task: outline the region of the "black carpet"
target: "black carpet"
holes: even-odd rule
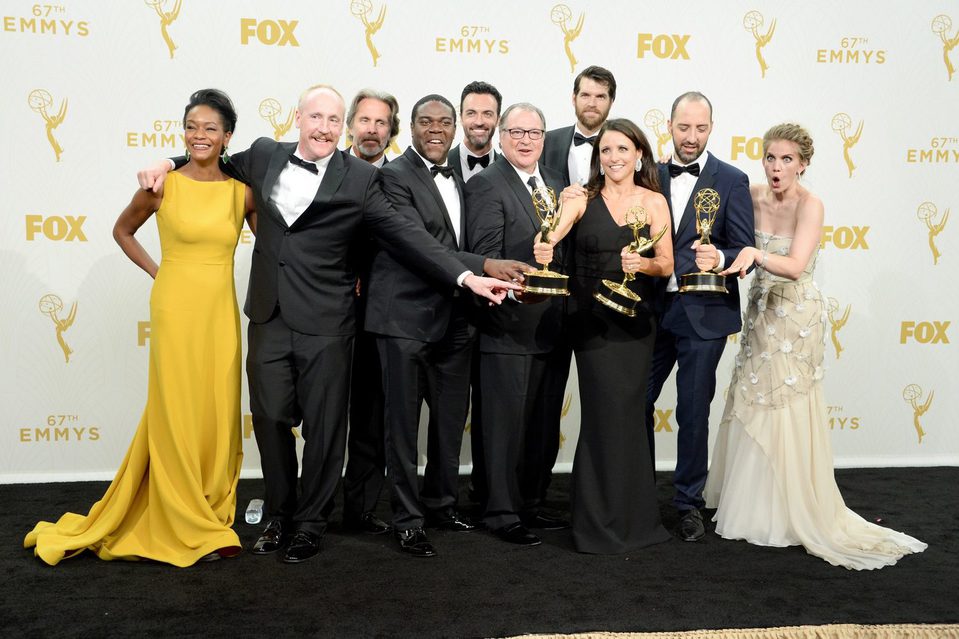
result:
[[[3,580],[0,626],[19,636],[134,636],[499,637],[526,633],[606,631],[648,631],[852,623],[959,623],[959,468],[840,470],[836,476],[848,505],[869,520],[883,519],[883,523],[929,543],[929,550],[878,571],[855,572],[829,565],[798,548],[774,549],[723,540],[711,532],[703,543],[689,544],[674,540],[630,555],[606,557],[574,553],[568,531],[544,532],[542,547],[514,548],[485,533],[430,533],[439,555],[429,560],[402,556],[391,538],[347,535],[333,526],[324,539],[324,551],[307,563],[292,566],[246,553],[237,558],[180,569],[147,562],[102,562],[88,552],[50,568],[22,548],[22,537],[39,519],[52,520],[65,511],[84,512],[104,491],[106,483],[0,485],[0,523],[6,550],[0,557]],[[550,507],[566,510],[568,476],[558,476],[550,492]],[[240,510],[262,491],[260,480],[240,481]],[[235,525],[246,548],[256,537],[259,529],[241,522]],[[666,504],[671,493],[668,474],[659,474],[661,504]],[[664,522],[673,527],[677,518],[664,506]],[[384,499],[379,513],[386,518],[390,509]]]

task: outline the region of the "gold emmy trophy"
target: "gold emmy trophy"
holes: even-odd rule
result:
[[[535,211],[541,223],[540,230],[540,242],[550,243],[549,235],[558,225],[562,216],[562,204],[557,208],[557,202],[555,192],[551,187],[537,187],[532,194],[532,198]],[[568,283],[568,276],[548,270],[549,263],[545,263],[540,270],[526,274],[524,292],[543,295],[558,296],[569,296]]]
[[[700,241],[702,245],[710,244],[710,235],[720,204],[720,196],[716,190],[709,188],[705,188],[698,191],[694,196],[693,202],[696,218],[696,228],[700,235]],[[689,273],[681,275],[680,293],[727,293],[724,277],[710,271],[701,271],[696,273]]]
[[[619,283],[606,279],[602,281],[592,296],[605,306],[628,317],[636,317],[636,307],[641,300],[640,296],[627,287],[627,283],[635,280],[635,275],[629,272],[624,274],[623,281]],[[663,236],[667,229],[667,225],[652,239],[638,237],[639,233],[648,223],[648,216],[646,210],[641,206],[634,206],[627,210],[625,218],[627,226],[632,230],[634,240],[627,247],[627,252],[641,254],[652,248]]]

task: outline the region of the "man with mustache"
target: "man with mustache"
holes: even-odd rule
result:
[[[648,386],[645,418],[650,448],[655,462],[654,414],[656,401],[673,367],[677,363],[677,459],[673,482],[676,490],[672,503],[679,512],[679,538],[693,543],[705,537],[705,528],[700,510],[704,505],[703,492],[707,474],[709,408],[715,392],[716,370],[729,335],[742,329],[737,274],[728,275],[725,284],[728,294],[708,295],[678,292],[682,274],[704,271],[720,272],[726,263],[732,263],[744,246],[752,246],[754,241],[754,219],[748,177],[741,171],[705,151],[713,125],[711,102],[700,92],[686,92],[674,100],[668,125],[674,145],[672,163],[660,165],[660,181],[672,218],[674,269],[672,277],[657,279],[654,306],[658,316],[656,340]],[[693,202],[695,192],[705,188],[715,189],[721,198],[711,233],[711,245],[700,245]]]
[[[551,130],[546,135],[541,164],[563,175],[564,186],[587,183],[593,146],[596,135],[607,119],[616,96],[617,83],[611,71],[599,66],[589,66],[581,71],[574,80],[572,98],[576,120],[574,125]],[[546,392],[548,396],[546,404],[548,412],[545,439],[541,448],[543,457],[537,462],[541,466],[539,500],[545,500],[553,466],[559,451],[560,423],[572,356],[570,340],[562,335],[557,341],[547,368]],[[548,529],[567,526],[567,522],[540,512],[533,516],[527,516],[527,526]],[[535,502],[527,505],[531,512],[537,512]],[[564,265],[558,263],[555,268],[563,270]],[[526,459],[531,466],[533,461]]]
[[[349,429],[347,443],[348,459],[343,480],[344,500],[343,524],[345,529],[374,535],[389,532],[389,526],[375,515],[375,510],[385,478],[385,463],[383,435],[383,398],[380,363],[374,336],[362,329],[366,305],[366,291],[375,244],[372,236],[360,247],[359,279],[356,291],[357,334],[355,339],[350,388]],[[399,132],[398,102],[392,94],[372,89],[362,89],[353,99],[347,112],[347,124],[351,145],[346,151],[379,169],[388,161],[384,151]]]
[[[355,330],[356,243],[364,230],[372,231],[388,251],[452,289],[464,286],[497,304],[514,285],[475,275],[461,260],[422,228],[394,210],[378,185],[376,168],[337,149],[344,122],[345,105],[341,95],[330,85],[315,85],[301,94],[295,116],[300,139],[295,143],[282,143],[259,137],[248,150],[232,155],[225,171],[252,187],[259,219],[245,311],[250,320],[247,362],[254,430],[263,470],[268,524],[250,552],[260,556],[283,550],[282,561],[297,564],[317,555],[327,524],[327,508],[342,473],[345,448],[350,371]],[[167,160],[137,174],[142,188],[158,188],[170,167]],[[293,427],[299,423],[304,441],[300,485]]]
[[[472,302],[448,284],[421,270],[412,270],[389,252],[381,249],[373,259],[365,328],[376,335],[383,372],[387,469],[392,483],[393,524],[401,551],[416,557],[430,557],[436,554],[423,529],[427,525],[462,533],[476,527],[457,512],[459,456],[468,407],[471,360],[476,331],[471,321]],[[398,213],[450,250],[475,272],[482,272],[517,281],[530,266],[513,260],[489,259],[467,252],[464,183],[446,162],[455,131],[456,111],[445,97],[431,93],[415,103],[411,115],[412,146],[379,171],[380,184]],[[417,477],[418,435],[421,406],[424,398],[429,406],[427,461],[422,491]]]

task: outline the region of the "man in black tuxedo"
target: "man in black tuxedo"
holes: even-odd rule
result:
[[[381,534],[389,531],[389,526],[374,513],[384,483],[385,465],[381,371],[375,336],[363,329],[367,296],[366,291],[375,246],[373,237],[369,237],[360,247],[359,280],[356,291],[356,313],[357,333],[355,338],[350,388],[349,429],[347,443],[347,462],[343,480],[344,494],[343,528],[370,534]],[[347,126],[352,144],[346,151],[380,169],[388,161],[384,152],[399,131],[398,101],[390,93],[364,88],[355,95],[347,112]]]
[[[712,105],[705,96],[697,92],[688,92],[674,100],[668,125],[673,138],[674,154],[672,163],[660,166],[660,183],[669,206],[673,224],[674,274],[657,282],[655,305],[658,312],[658,328],[649,383],[645,418],[651,453],[655,451],[654,428],[655,403],[673,367],[677,362],[677,461],[674,477],[676,492],[673,502],[680,514],[679,537],[686,541],[698,541],[706,534],[700,509],[704,506],[702,492],[706,481],[708,458],[708,417],[716,383],[716,370],[729,335],[741,329],[738,280],[734,275],[726,278],[727,294],[709,295],[678,292],[683,274],[704,271],[718,272],[733,261],[742,248],[754,243],[754,217],[747,175],[704,151],[712,128]],[[711,245],[700,245],[693,203],[694,192],[710,187],[719,193],[721,201],[711,232]]]
[[[448,154],[448,163],[459,176],[467,182],[500,156],[493,150],[493,137],[498,125],[503,97],[494,85],[481,81],[473,81],[465,86],[461,93],[460,118],[463,135],[462,143],[453,147]],[[479,504],[485,504],[487,494],[485,470],[483,455],[481,390],[479,365],[480,361],[477,340],[472,359],[471,386],[470,434],[472,468],[468,492],[469,499]]]
[[[244,309],[250,320],[247,363],[254,428],[264,476],[268,524],[251,551],[255,554],[269,554],[284,548],[283,561],[296,564],[317,554],[327,523],[325,511],[342,472],[345,447],[350,370],[355,329],[356,241],[365,227],[404,260],[450,286],[460,284],[497,302],[505,293],[506,283],[476,276],[448,249],[393,209],[377,184],[377,169],[336,149],[342,131],[345,107],[342,97],[331,86],[319,85],[306,90],[299,100],[295,121],[299,131],[299,143],[279,143],[270,138],[258,138],[248,150],[231,156],[228,172],[252,187],[258,216],[257,238],[253,250],[248,296]],[[158,187],[169,166],[165,162],[140,175],[142,187]],[[300,422],[304,444],[299,493],[297,489],[297,456],[292,428]]]
[[[541,472],[546,411],[544,385],[548,363],[562,327],[563,305],[559,297],[528,299],[518,293],[495,309],[490,309],[480,318],[480,378],[482,386],[483,440],[488,496],[483,523],[496,535],[507,542],[522,545],[539,545],[540,539],[527,528],[520,516],[536,514],[523,511],[526,504],[537,499]],[[467,187],[467,227],[471,251],[496,259],[508,258],[534,264],[532,248],[541,224],[531,199],[534,188],[550,187],[557,195],[563,190],[563,177],[540,164],[546,121],[540,109],[526,102],[509,106],[503,115],[500,138],[503,156],[471,180]],[[530,468],[523,459],[540,459]],[[554,529],[566,523],[554,520]]]
[[[436,554],[423,529],[425,524],[455,531],[467,531],[475,528],[456,511],[460,449],[468,406],[470,362],[475,331],[469,319],[472,301],[441,279],[408,268],[391,253],[380,250],[373,261],[365,328],[376,334],[383,369],[387,469],[392,483],[393,524],[402,551],[423,558]],[[526,264],[488,259],[466,252],[465,209],[462,180],[445,164],[455,129],[456,114],[451,102],[436,94],[422,98],[413,106],[411,128],[413,146],[379,171],[381,186],[401,217],[402,215],[452,251],[475,272],[484,272],[521,280]],[[422,492],[417,479],[417,439],[422,399],[427,399],[429,409],[427,464]]]
[[[564,187],[570,184],[585,184],[589,176],[589,169],[594,140],[598,131],[606,120],[616,96],[617,81],[609,70],[598,66],[589,66],[581,71],[574,80],[572,98],[576,120],[574,125],[551,130],[546,135],[541,164],[562,175]],[[572,357],[571,341],[562,335],[553,352],[553,357],[548,367],[546,389],[548,397],[547,412],[551,425],[548,429],[543,461],[543,473],[540,480],[539,499],[544,501],[551,478],[551,472],[559,451],[560,435],[560,424]],[[553,267],[561,271],[566,267],[561,261]]]

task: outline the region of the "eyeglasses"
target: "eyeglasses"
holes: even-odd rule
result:
[[[545,132],[541,129],[531,129],[512,128],[504,130],[508,133],[509,137],[515,140],[519,140],[528,135],[531,140],[539,140],[543,138]]]

